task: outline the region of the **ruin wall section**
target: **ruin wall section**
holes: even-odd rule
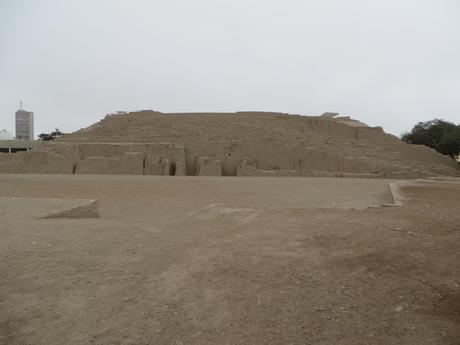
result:
[[[19,172],[93,174],[110,174],[220,176],[351,176],[400,178],[458,174],[457,165],[453,160],[423,146],[409,145],[386,133],[379,127],[366,127],[357,121],[343,118],[339,121],[329,118],[259,112],[183,114],[166,114],[150,111],[143,111],[124,115],[110,116],[89,127],[44,144],[32,152],[10,155],[0,154],[0,172]]]

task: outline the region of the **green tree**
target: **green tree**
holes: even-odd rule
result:
[[[454,158],[460,154],[460,125],[438,119],[435,119],[430,121],[417,123],[411,131],[402,135],[402,140],[412,144],[422,144],[433,148],[442,154],[449,155]]]

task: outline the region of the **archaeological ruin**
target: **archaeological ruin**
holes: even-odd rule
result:
[[[386,133],[379,127],[370,127],[358,121],[332,113],[326,113],[321,116],[304,116],[279,113],[256,112],[220,113],[164,113],[153,111],[140,111],[106,116],[103,120],[88,127],[49,142],[44,142],[29,152],[5,153],[0,154],[0,173],[105,174],[219,176],[321,176],[344,177],[411,178],[422,178],[442,175],[460,176],[457,163],[452,159],[424,146],[406,144],[394,136]]]

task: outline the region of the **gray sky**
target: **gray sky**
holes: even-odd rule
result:
[[[26,110],[34,111],[36,134],[58,127],[65,131],[73,131],[98,121],[107,113],[119,110],[153,109],[165,112],[263,110],[315,115],[328,111],[349,115],[371,125],[382,125],[386,131],[398,135],[418,122],[438,117],[460,123],[460,1],[452,0],[189,0],[0,0],[0,127],[14,132],[14,113],[23,99]]]

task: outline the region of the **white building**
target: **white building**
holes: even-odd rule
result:
[[[16,139],[21,140],[30,140],[30,141],[34,140],[34,113],[26,111],[21,109],[21,110],[16,111]]]
[[[5,130],[1,130],[0,133],[0,140],[13,140],[14,138],[14,136],[9,132]]]

